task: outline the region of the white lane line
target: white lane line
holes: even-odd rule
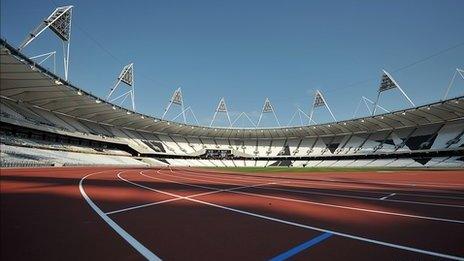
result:
[[[464,193],[459,192],[455,191],[443,190],[430,189],[426,187],[449,188],[460,188],[458,186],[464,186],[464,184],[454,184],[447,186],[449,184],[444,184],[443,186],[437,185],[422,185],[418,186],[417,184],[405,183],[383,182],[374,182],[376,181],[369,182],[355,181],[335,179],[321,179],[317,181],[295,181],[292,183],[299,184],[319,184],[319,186],[321,182],[329,183],[327,185],[338,187],[349,188],[357,188],[374,187],[378,185],[395,185],[405,187],[410,187],[419,188],[421,192],[431,192],[450,193],[455,194],[464,195]],[[216,174],[208,171],[206,175],[219,175],[231,177],[235,174],[229,173],[220,172]],[[241,174],[248,177],[253,178],[269,178],[264,176],[254,176],[245,174]],[[281,179],[286,177],[279,176],[275,176],[274,179]],[[196,173],[197,172],[187,169],[182,169],[187,171]],[[360,185],[350,185],[345,183],[354,183]],[[343,183],[341,184],[332,184],[334,183]],[[201,174],[205,174],[202,171]]]
[[[360,196],[348,195],[333,193],[320,192],[294,189],[275,188],[269,187],[264,187],[259,189],[269,190],[291,192],[296,193],[329,196],[339,197],[346,198],[360,199],[378,201],[384,201],[402,203],[418,205],[423,205],[443,207],[464,208],[464,205],[447,204],[439,203],[427,202],[415,201],[403,200],[389,199],[393,194],[386,195],[386,199],[382,200],[382,198]],[[200,181],[204,182],[205,181],[217,183],[221,183],[209,180],[203,180],[189,177],[185,177],[185,175],[191,175],[184,172],[181,172],[182,175],[176,175],[176,177],[192,180]],[[213,177],[208,176],[201,176],[209,179],[223,180],[230,181],[230,179]],[[162,174],[159,169],[156,173]],[[281,184],[290,183],[288,182],[282,182]],[[394,193],[395,195],[399,195],[399,193]],[[202,175],[194,175],[196,176],[200,176]],[[293,188],[295,186],[289,186]],[[313,189],[311,188],[305,188],[308,189]],[[179,173],[179,171],[176,172]]]
[[[320,182],[310,181],[311,180],[303,181],[294,181],[291,183],[296,184],[306,185],[313,184],[318,185],[331,186],[345,188],[365,188],[366,186],[358,186],[346,184],[332,184],[328,181],[332,181],[336,183],[344,183],[346,182],[329,179],[325,180],[320,180]],[[433,195],[422,194],[397,192],[397,195],[404,195],[421,197],[438,198],[451,199],[464,200],[464,197],[455,196]],[[416,192],[428,192],[449,193],[456,194],[456,193],[460,194],[459,192],[451,191],[451,192],[444,190],[423,189]],[[249,178],[255,180],[268,178],[278,180],[282,180],[277,177],[267,177],[259,176],[245,175]],[[182,172],[185,174],[190,175],[194,175],[198,174],[206,177],[210,177],[219,178],[218,175],[199,173],[191,174],[192,171],[186,170],[189,174]],[[232,177],[229,175],[221,175],[227,179],[234,179],[246,181],[238,177]],[[386,192],[376,192],[360,190],[356,190],[357,192],[381,194]],[[321,184],[321,182],[324,183],[324,182],[329,184]],[[360,184],[364,184],[361,181]]]
[[[188,198],[186,200],[230,211],[247,215],[266,220],[268,220],[301,228],[314,230],[322,232],[326,232],[343,237],[371,243],[412,252],[444,258],[455,260],[459,260],[464,261],[464,257],[455,256],[421,249],[377,240],[353,235],[320,228],[289,221],[284,220],[247,211],[237,209],[204,201],[196,199]],[[118,173],[118,177],[123,180],[138,187],[172,196],[177,197],[183,197],[169,192],[162,191],[145,186],[128,180],[122,177]],[[143,174],[142,170],[139,174]]]
[[[332,193],[316,192],[291,189],[287,189],[275,188],[265,187],[267,188],[262,188],[260,189],[270,190],[283,191],[290,192],[294,192],[308,194],[323,195],[341,197],[351,198],[364,199],[373,199],[377,200],[377,198],[366,197],[360,196],[345,195]],[[203,176],[204,178],[208,178],[208,180],[204,180],[190,177],[191,176],[187,177],[184,175],[190,175],[183,172],[180,173],[183,175],[176,175],[175,177],[203,182],[208,181],[206,182],[211,182],[219,184],[223,184],[223,182],[217,181],[211,181],[210,179],[222,180],[226,180],[230,181],[230,180],[222,178]],[[157,171],[157,173],[162,174],[161,172]],[[170,176],[166,174],[165,174],[163,175]],[[200,175],[195,175],[198,176],[202,176]],[[286,182],[286,183],[290,183],[291,182]],[[280,183],[280,184],[284,184],[284,183]]]
[[[185,172],[189,172],[188,176],[189,175],[201,176],[227,180],[234,180],[246,182],[251,182],[265,179],[272,180],[281,181],[285,177],[268,177],[258,176],[246,175],[246,178],[234,176],[227,174],[219,174],[222,178],[217,175],[213,174],[197,173],[191,174],[192,171],[184,169],[183,173],[186,174]],[[320,185],[332,187],[340,187],[345,189],[348,188],[355,188],[357,189],[362,188],[366,188],[366,186],[359,186],[335,184],[329,180],[321,180],[315,181],[308,180],[304,181],[290,181],[294,184],[307,185],[316,185],[320,186]],[[359,191],[358,192],[381,194],[383,194],[383,192]],[[339,183],[341,182],[336,182]]]
[[[360,184],[364,184],[387,185],[400,186],[409,187],[407,186],[426,188],[431,187],[449,189],[460,188],[464,187],[464,184],[453,184],[445,183],[441,184],[433,183],[427,183],[423,182],[415,183],[406,183],[396,182],[378,181],[372,180],[374,181],[357,181],[335,179],[334,182],[340,182],[344,183],[347,182],[349,183],[354,182]]]
[[[183,174],[185,175],[202,176],[206,178],[213,178],[223,180],[235,180],[239,181],[248,182],[256,181],[266,179],[271,180],[275,180],[279,181],[283,178],[266,177],[258,176],[253,176],[257,178],[252,178],[252,175],[247,175],[248,177],[244,179],[239,177],[230,177],[230,175],[220,175],[223,177],[219,177],[216,175],[211,175],[202,173],[198,173],[192,174],[187,169],[188,175],[184,170]],[[365,186],[342,185],[336,184],[331,184],[328,180],[312,181],[309,180],[305,181],[286,181],[289,183],[300,185],[313,185],[333,187],[339,187],[344,189],[348,188],[352,188],[361,189],[367,187]],[[361,190],[357,190],[354,192],[359,192],[371,194],[385,194],[385,192],[379,191],[377,192]],[[321,188],[314,188],[317,189],[328,189],[323,187]],[[328,183],[330,184],[324,184],[324,182]],[[308,186],[304,188],[309,188]]]
[[[454,196],[435,195],[418,194],[412,193],[411,193],[397,193],[397,195],[408,196],[418,197],[435,198],[449,199],[456,200],[464,200],[464,197]]]
[[[392,193],[388,195],[381,198],[379,199],[381,200],[385,200],[396,195],[396,193]]]
[[[204,192],[187,196],[180,198],[178,197],[161,201],[154,202],[135,206],[107,212],[105,214],[109,215],[128,211],[136,209],[148,207],[162,204],[175,201],[182,200],[182,199],[198,197],[208,195],[215,194],[223,192],[227,192],[246,188],[252,188],[264,186],[269,185],[276,184],[278,183],[273,182],[269,183],[266,183],[247,186],[242,186],[225,189],[218,189],[216,188],[197,185],[191,185],[193,186],[210,190],[214,191]]]
[[[109,215],[124,212],[140,208],[142,208],[157,205],[170,202],[179,200],[179,198],[174,198],[170,199],[154,202],[135,206],[126,208],[116,210],[107,212],[104,214]]]
[[[350,183],[354,182],[358,184],[370,184],[389,185],[412,186],[430,187],[447,188],[460,188],[464,187],[464,183],[442,183],[426,182],[428,181],[422,182],[410,183],[394,182],[383,180],[372,180],[364,181],[348,180],[337,178],[333,178],[331,179],[321,179],[318,181],[328,181],[341,183],[345,183],[349,182]],[[212,172],[206,172],[213,175],[216,174],[220,174],[230,176],[238,173]],[[266,176],[260,176],[245,174],[241,174],[250,177],[261,177],[266,178]],[[274,176],[274,178],[284,178],[286,177],[280,176]],[[184,170],[190,170],[185,168],[184,168]]]
[[[225,180],[234,180],[244,182],[253,182],[265,180],[272,180],[276,181],[281,182],[282,178],[267,177],[259,176],[255,176],[247,175],[247,178],[235,177],[225,174],[218,174],[223,177],[218,177],[218,175],[193,172],[193,175],[191,172],[193,171],[182,169],[184,170],[183,174],[191,175],[196,176],[201,176],[209,178],[213,178]],[[288,183],[304,185],[320,185],[332,187],[340,187],[345,189],[348,188],[355,188],[357,189],[362,188],[366,188],[361,186],[343,185],[331,184],[330,182],[322,180],[317,182],[307,180],[309,181],[290,181],[292,182],[287,181]],[[357,190],[359,192],[374,194],[385,194],[384,192],[361,191]],[[330,184],[321,184],[321,182],[325,182]],[[189,174],[185,173],[189,171]]]
[[[162,260],[152,252],[133,237],[122,228],[107,215],[94,203],[86,193],[83,187],[83,183],[85,179],[93,175],[104,172],[103,170],[99,172],[91,173],[83,177],[79,182],[79,189],[81,194],[86,201],[90,206],[107,224],[127,242],[140,253],[144,257],[149,260]],[[123,172],[119,172],[119,174]]]
[[[273,196],[262,194],[256,193],[252,193],[240,191],[230,191],[230,193],[240,194],[245,195],[264,198],[276,199],[286,201],[315,205],[337,208],[345,209],[364,212],[380,214],[398,216],[403,217],[420,219],[436,221],[445,222],[451,223],[464,224],[464,220],[458,220],[442,218],[416,215],[385,211],[369,209],[353,207],[348,206],[325,203],[317,202],[313,201],[296,199],[284,197]],[[161,178],[158,178],[144,174],[142,171],[141,175],[149,178],[154,179],[176,183],[188,186],[194,186],[192,184],[174,181]]]
[[[293,189],[273,188],[263,188],[261,189],[269,190],[284,191],[289,192],[293,192],[305,194],[326,195],[330,196],[348,198],[361,199],[377,201],[382,200],[378,198],[377,198],[358,196],[346,195],[331,193],[326,193],[309,191]],[[403,203],[417,205],[421,205],[434,206],[443,207],[460,208],[464,208],[464,205],[447,204],[441,203],[426,202],[418,201],[401,200],[386,198],[388,199],[386,199],[382,201],[390,202]],[[400,195],[396,193],[392,194],[398,195]]]

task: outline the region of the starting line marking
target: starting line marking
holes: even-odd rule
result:
[[[222,209],[255,217],[280,223],[302,228],[307,229],[330,233],[336,235],[343,237],[371,243],[394,248],[418,253],[455,260],[459,260],[464,261],[463,257],[456,256],[430,251],[386,242],[368,238],[353,235],[320,228],[280,219],[251,212],[246,211],[220,205],[200,200],[190,198],[186,198],[186,200]],[[122,180],[126,182],[145,189],[164,194],[169,195],[176,197],[182,197],[182,196],[148,187],[128,180],[122,177],[121,177],[120,172],[117,176]],[[154,179],[164,180],[162,179],[151,177]],[[143,175],[143,171],[138,172]]]
[[[314,238],[295,247],[269,260],[272,261],[282,261],[287,259],[311,247],[319,243],[332,236],[334,234],[327,232],[325,232]]]

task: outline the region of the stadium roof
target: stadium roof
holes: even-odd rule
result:
[[[223,138],[275,138],[334,135],[346,133],[360,133],[430,124],[457,120],[464,118],[464,96],[412,108],[374,116],[322,124],[293,127],[263,128],[233,128],[200,126],[169,121],[136,112],[106,101],[73,85],[34,62],[9,44],[1,38],[0,75],[0,95],[2,99],[8,99],[18,102],[22,102],[54,112],[89,121],[143,131],[159,133],[177,134],[188,136],[203,136]]]

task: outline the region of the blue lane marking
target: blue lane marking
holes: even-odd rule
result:
[[[325,232],[318,236],[293,248],[277,256],[273,257],[270,261],[280,261],[285,260],[297,254],[302,251],[311,247],[332,236],[334,234],[327,232]]]

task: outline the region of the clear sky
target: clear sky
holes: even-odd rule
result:
[[[105,97],[123,66],[131,61],[135,64],[136,96],[137,111],[160,117],[176,87],[182,87],[186,105],[192,107],[201,124],[209,124],[220,97],[225,96],[232,119],[244,110],[256,121],[265,98],[269,97],[282,124],[287,124],[298,105],[308,113],[312,100],[313,91],[318,88],[323,92],[337,119],[350,119],[362,95],[375,99],[382,68],[388,70],[417,105],[441,99],[455,69],[464,67],[464,0],[421,0],[415,1],[393,0],[380,1],[364,0],[324,1],[243,1],[239,0],[229,1],[214,0],[208,1],[119,1],[1,0],[1,36],[16,47],[32,29],[58,5],[74,5],[71,51],[70,82],[101,97]],[[61,51],[60,42],[49,32],[42,35],[24,50],[29,56],[54,50]],[[409,107],[407,102],[397,90],[382,94],[381,105],[391,110]],[[458,78],[449,96],[464,95],[464,80]],[[330,116],[323,108],[315,111],[315,121],[330,122]],[[275,125],[271,113],[263,118],[262,126]],[[58,54],[58,74],[62,74],[62,57]],[[180,112],[176,107],[167,117],[172,118]],[[363,107],[358,115],[367,115],[367,110]],[[225,124],[224,116],[216,123]],[[457,46],[440,54],[436,54],[453,46]],[[421,60],[417,64],[400,69]],[[247,123],[243,121],[238,124],[243,126]]]

